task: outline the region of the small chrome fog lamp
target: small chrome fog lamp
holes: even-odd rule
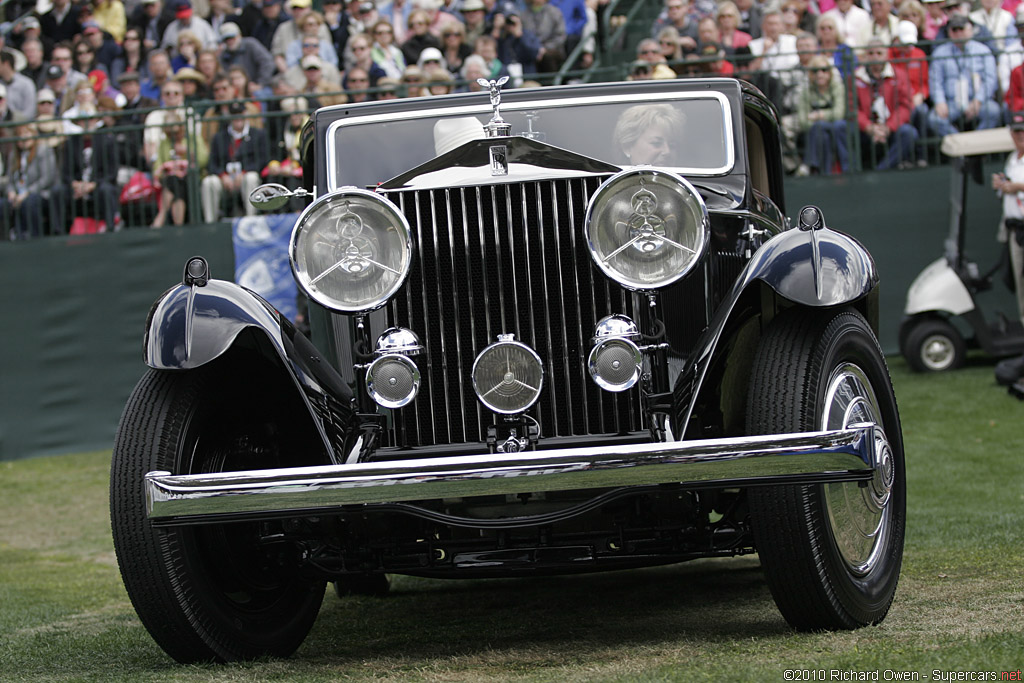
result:
[[[588,371],[594,382],[605,391],[618,392],[627,390],[635,385],[639,379],[641,371],[642,355],[636,342],[641,338],[636,324],[625,315],[615,314],[604,318],[598,323],[593,340],[594,345],[588,357]]]
[[[481,402],[492,411],[503,414],[516,414],[525,411],[539,399],[543,381],[543,364],[537,353],[524,344],[515,341],[513,334],[498,335],[498,341],[484,349],[475,360],[472,370],[472,380],[474,391]]]
[[[394,327],[387,330],[378,338],[375,353],[378,357],[369,364],[366,375],[366,385],[368,393],[374,401],[383,407],[393,409],[405,406],[415,398],[421,383],[421,375],[417,365],[409,356],[418,355],[423,349],[415,333],[407,329]]]

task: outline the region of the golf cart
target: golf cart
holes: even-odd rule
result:
[[[982,164],[985,155],[1010,153],[1014,147],[1008,127],[947,135],[943,140],[941,149],[951,160],[952,175],[950,193],[950,232],[945,244],[945,254],[922,271],[909,287],[899,334],[900,350],[912,369],[923,372],[940,372],[963,366],[968,347],[977,348],[994,357],[1024,354],[1024,329],[1016,316],[1011,320],[1001,313],[986,315],[979,305],[978,294],[992,288],[994,277],[1002,270],[1010,267],[1007,255],[985,272],[966,256],[964,249],[967,218],[965,209],[969,179],[985,185]]]

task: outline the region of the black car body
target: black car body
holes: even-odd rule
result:
[[[181,662],[291,654],[314,620],[326,580],[344,591],[384,591],[387,573],[457,577],[596,571],[759,552],[774,597],[787,620],[799,629],[850,628],[882,620],[892,599],[901,565],[905,500],[902,442],[895,400],[877,341],[877,277],[871,257],[854,239],[826,227],[821,211],[807,206],[792,229],[785,218],[778,118],[764,95],[737,80],[718,79],[563,87],[452,96],[320,109],[304,135],[305,176],[315,200],[298,219],[291,244],[293,271],[309,301],[316,347],[258,296],[232,283],[212,279],[202,258],[189,260],[183,281],[156,302],[147,323],[146,360],[150,368],[126,408],[114,456],[111,513],[123,576],[140,616],[162,647]],[[651,165],[641,144],[662,149]],[[271,206],[275,187],[256,191]],[[640,138],[626,135],[639,120]]]

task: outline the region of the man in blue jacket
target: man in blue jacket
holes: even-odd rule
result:
[[[942,136],[969,128],[980,129],[993,128],[999,125],[1002,110],[994,98],[997,86],[996,62],[991,52],[983,43],[972,40],[972,24],[965,15],[953,15],[945,26],[952,41],[939,46],[932,51],[929,78],[930,93],[934,103],[929,118],[929,125],[936,135]]]

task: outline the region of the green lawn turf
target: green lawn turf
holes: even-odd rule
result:
[[[882,625],[844,633],[796,634],[787,627],[775,609],[754,558],[703,561],[670,567],[574,577],[450,582],[396,577],[390,597],[337,599],[330,591],[313,632],[291,660],[183,668],[165,657],[138,622],[124,592],[113,556],[107,517],[108,452],[0,463],[0,680],[191,681],[479,680],[598,681],[788,680],[785,670],[801,670],[809,681],[823,668],[827,680],[835,680],[832,669],[879,674],[879,681],[914,673],[921,680],[955,680],[948,672],[1015,672],[1024,666],[1024,405],[994,385],[991,364],[977,364],[958,372],[936,376],[912,375],[899,359],[890,360],[901,410],[907,450],[909,517],[903,576],[892,610]]]

